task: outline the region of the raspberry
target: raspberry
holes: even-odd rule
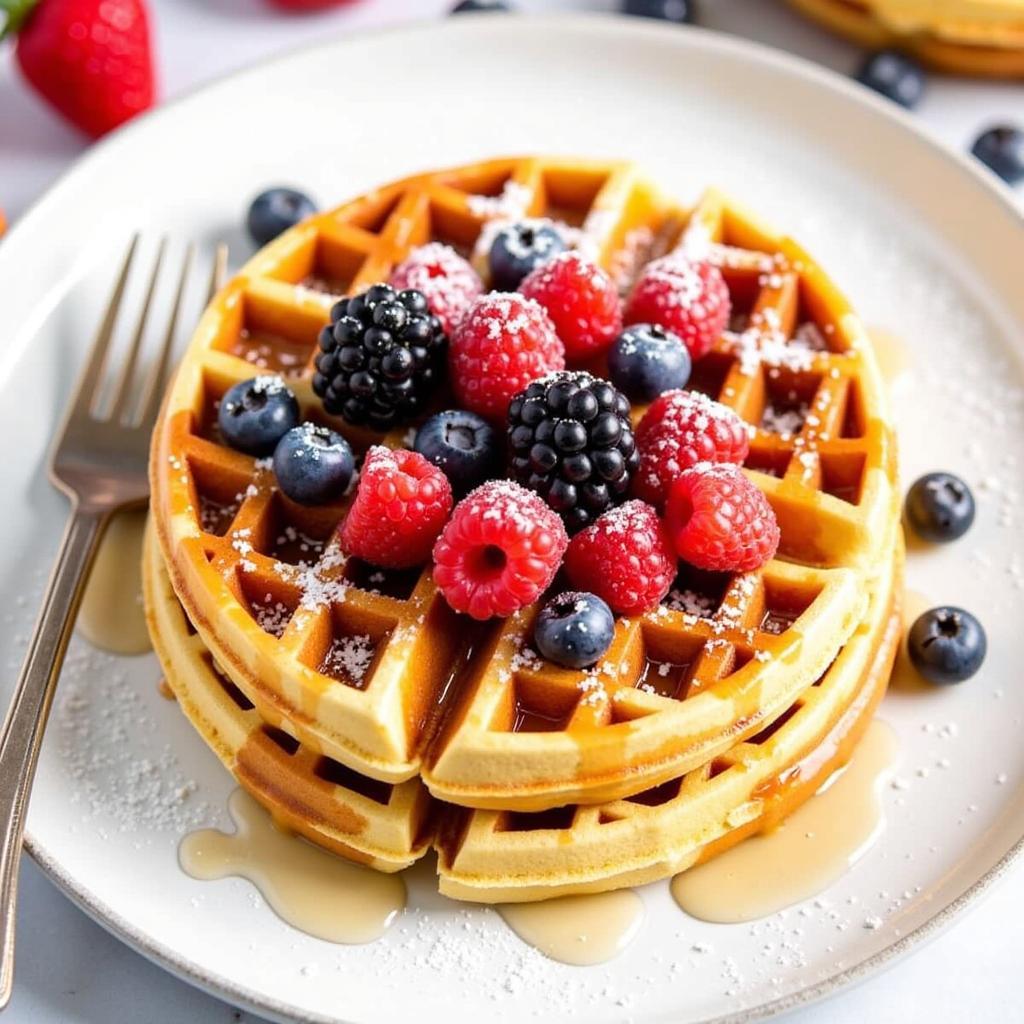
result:
[[[450,484],[444,473],[416,452],[374,446],[366,453],[355,498],[341,527],[341,541],[347,553],[384,568],[405,568],[425,562],[451,511],[453,502]]]
[[[633,500],[607,512],[570,542],[565,559],[566,571],[572,586],[596,593],[618,614],[638,614],[654,608],[668,592],[677,573],[677,560],[666,529],[651,506],[639,500]]]
[[[564,348],[548,315],[539,304],[516,293],[490,293],[477,298],[457,328],[450,344],[450,369],[453,388],[461,406],[497,423],[503,423],[512,397],[533,380],[549,372],[564,369]]]
[[[748,427],[733,410],[699,392],[672,390],[664,393],[652,403],[638,425],[635,436],[642,461],[633,481],[633,493],[659,509],[663,507],[672,481],[684,470],[700,462],[742,464],[749,450]]]
[[[550,584],[559,568],[568,540],[562,521],[538,495],[510,481],[494,480],[481,485],[458,504],[433,550],[435,582],[452,608],[482,621],[496,615],[507,616],[536,600]]]
[[[708,352],[727,326],[731,310],[730,296],[724,279],[718,268],[707,262],[693,262],[680,254],[671,254],[649,263],[634,288],[627,304],[624,322],[631,324],[646,322],[655,323],[679,336],[686,346],[693,360],[697,360]]]
[[[683,472],[672,484],[667,504],[666,517],[668,529],[677,552],[682,559],[703,570],[745,572],[761,567],[775,555],[780,541],[780,531],[774,511],[762,492],[744,476],[737,466],[700,464]]]
[[[470,264],[449,246],[434,242],[415,249],[392,271],[388,283],[397,290],[415,290],[426,296],[431,312],[439,319],[446,334],[450,337],[467,309],[483,290],[482,281]]]
[[[521,293],[536,301],[546,309],[565,348],[567,358],[579,360],[606,351],[622,330],[622,315],[620,299],[612,278],[601,268],[574,251],[566,251],[539,266],[528,275],[520,286]]]

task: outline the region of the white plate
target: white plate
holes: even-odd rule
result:
[[[683,917],[661,883],[641,890],[648,915],[638,940],[619,960],[597,968],[569,968],[547,961],[512,937],[495,913],[442,901],[422,868],[410,879],[410,910],[385,939],[369,947],[333,947],[284,926],[241,879],[200,884],[176,866],[177,842],[194,824],[228,825],[224,804],[232,784],[174,706],[157,696],[154,658],[112,659],[76,642],[62,681],[31,806],[28,846],[46,869],[88,911],[153,959],[212,991],[279,1017],[356,1021],[580,1016],[588,1021],[750,1019],[825,993],[907,950],[980,892],[1010,859],[1024,830],[1024,748],[1019,739],[1024,704],[1015,657],[1021,610],[1022,368],[1024,230],[1007,192],[973,165],[937,149],[900,112],[831,74],[756,46],[703,33],[601,18],[525,20],[484,17],[337,41],[234,76],[146,118],[93,149],[0,244],[0,435],[5,438],[5,544],[0,551],[5,627],[0,633],[5,685],[13,678],[66,508],[44,476],[46,442],[112,276],[112,259],[133,228],[184,239],[239,241],[237,226],[250,195],[269,182],[300,182],[327,204],[408,172],[497,154],[538,151],[634,157],[684,199],[714,181],[797,237],[828,268],[868,321],[906,337],[917,362],[896,396],[905,477],[939,467],[961,472],[977,488],[981,511],[970,536],[955,545],[910,557],[910,583],[934,599],[973,607],[989,630],[990,652],[983,672],[963,687],[890,695],[882,711],[901,736],[898,787],[886,792],[889,827],[879,844],[821,899],[752,925],[715,927]]]

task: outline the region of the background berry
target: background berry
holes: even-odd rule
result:
[[[487,421],[473,413],[462,410],[447,410],[427,419],[416,434],[414,449],[443,471],[457,494],[463,495],[493,476],[497,476],[502,463],[503,445],[500,435]]]
[[[310,422],[305,422],[289,431],[281,438],[275,449],[273,466],[278,486],[289,499],[304,505],[315,505],[328,503],[342,497],[351,480],[356,466],[350,445],[342,436],[327,428]]]
[[[266,245],[285,231],[315,213],[317,208],[313,200],[298,190],[282,187],[276,187],[264,191],[254,198],[249,207],[246,220],[246,227],[253,242],[258,246]]]
[[[300,418],[299,405],[294,395],[278,375],[262,375],[235,385],[224,394],[218,410],[218,426],[223,437],[231,447],[255,456],[266,456],[272,454],[279,440],[290,430],[298,425]]]
[[[632,402],[648,403],[665,391],[684,388],[689,379],[692,365],[688,351],[678,337],[656,324],[636,324],[622,332],[607,355],[610,379]]]
[[[905,504],[906,519],[917,535],[926,540],[937,543],[949,542],[963,536],[973,523],[975,515],[975,503],[971,490],[963,480],[953,474],[942,472],[933,472],[920,477],[909,489]]]
[[[445,332],[449,337],[475,298],[483,292],[482,282],[473,267],[451,247],[437,241],[414,249],[391,273],[388,283],[397,290],[416,290],[426,297],[431,312],[438,317]]]
[[[957,607],[945,606],[928,610],[915,620],[908,633],[908,654],[917,671],[925,678],[934,683],[951,684],[967,680],[979,670],[987,651],[987,640],[985,632],[980,623],[971,613]]]
[[[494,237],[488,257],[492,288],[499,291],[512,291],[518,288],[523,279],[538,266],[566,249],[565,240],[554,226],[544,220],[529,220],[502,227]]]

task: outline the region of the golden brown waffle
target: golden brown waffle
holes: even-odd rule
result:
[[[655,880],[710,858],[753,832],[771,827],[809,797],[850,755],[885,688],[899,635],[898,602],[903,548],[899,544],[875,586],[868,615],[824,675],[773,725],[691,774],[633,797],[594,807],[571,807],[535,814],[468,810],[432,802],[418,779],[394,786],[364,777],[314,752],[264,723],[242,692],[221,673],[191,626],[171,586],[151,529],[144,548],[144,590],[150,631],[166,677],[184,712],[236,779],[286,827],[339,854],[385,871],[399,870],[423,854],[431,841],[438,849],[441,890],[453,897],[480,902],[527,901],[580,892],[598,891]]]
[[[435,797],[472,806],[527,810],[628,796],[701,765],[781,715],[826,668],[863,616],[867,581],[886,565],[877,543],[896,519],[895,454],[877,367],[861,324],[821,271],[791,240],[773,235],[746,212],[710,192],[692,215],[664,199],[630,164],[532,159],[498,161],[406,179],[311,219],[263,249],[215,299],[203,318],[169,393],[154,440],[151,473],[155,525],[173,586],[206,645],[263,718],[304,745],[371,777],[394,784],[422,773]],[[380,573],[341,552],[331,534],[345,507],[299,509],[276,491],[268,466],[227,448],[217,436],[215,404],[229,386],[263,368],[283,373],[308,418],[328,422],[361,449],[372,441],[401,445],[404,433],[375,437],[323,416],[310,388],[310,363],[331,297],[381,279],[414,246],[434,239],[481,252],[496,224],[525,215],[550,217],[622,280],[624,287],[647,259],[681,245],[720,264],[732,296],[737,322],[699,365],[691,384],[734,407],[752,426],[749,473],[773,503],[783,532],[780,558],[752,575],[681,580],[682,604],[618,623],[614,645],[597,672],[573,673],[539,663],[527,646],[532,608],[502,623],[468,628],[439,596],[428,573]]]
[[[828,669],[772,725],[696,770],[631,797],[594,806],[569,806],[536,813],[451,808],[438,838],[440,891],[454,898],[484,903],[530,901],[637,885],[668,877],[706,860],[752,834],[773,827],[811,796],[850,756],[885,692],[901,633],[902,542],[878,579],[867,616]]]
[[[151,527],[146,534],[143,558],[143,586],[149,631],[167,683],[188,719],[240,784],[268,809],[279,824],[344,857],[389,873],[409,866],[426,851],[433,832],[430,796],[417,778],[395,786],[359,775],[337,762],[301,747],[292,737],[265,723],[246,696],[223,674],[187,618],[171,586]]]
[[[1015,78],[1024,76],[1024,0],[789,0],[793,6],[830,29],[868,48],[897,47],[910,53],[927,65],[941,71],[981,77]]]

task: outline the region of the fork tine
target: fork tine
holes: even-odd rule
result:
[[[195,254],[194,244],[187,248],[175,294],[168,324],[157,359],[148,376],[143,392],[144,397],[140,407],[139,426],[144,427],[154,421],[162,399],[162,388],[175,338],[182,302]]]
[[[147,288],[143,304],[126,359],[114,391],[114,397],[109,419],[115,422],[123,420],[132,398],[131,386],[142,342],[166,247],[166,238],[162,238],[159,244],[151,276]]]
[[[206,302],[208,304],[224,284],[227,274],[227,267],[229,250],[227,245],[222,242],[216,248]]]
[[[69,409],[76,413],[88,414],[95,401],[98,385],[101,379],[114,329],[140,235],[134,234],[130,243],[119,275],[94,340],[85,366],[81,372]]]

